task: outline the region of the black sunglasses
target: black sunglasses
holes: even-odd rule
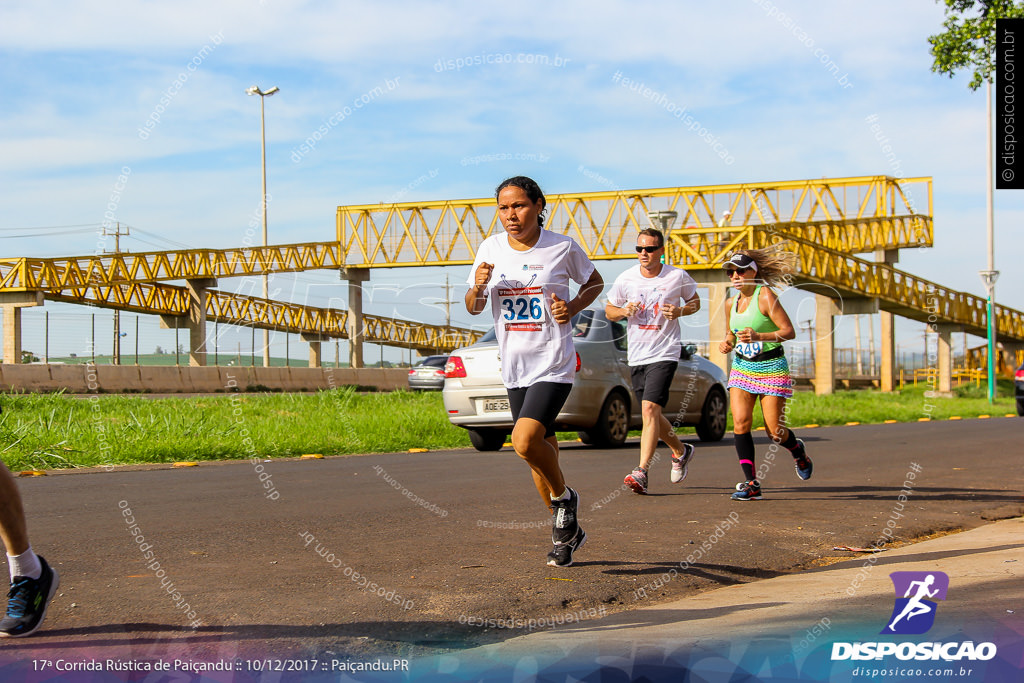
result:
[[[637,253],[645,252],[648,253],[653,253],[662,248],[661,246],[636,246],[635,248]]]

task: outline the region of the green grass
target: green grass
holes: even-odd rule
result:
[[[438,393],[388,392],[362,395],[348,388],[307,394],[236,394],[212,397],[153,399],[130,396],[95,396],[79,399],[59,394],[12,394],[4,397],[0,424],[1,457],[11,469],[41,469],[112,464],[145,463],[302,455],[306,453],[336,454],[403,451],[413,447],[436,449],[470,446],[466,432],[447,423]]]
[[[896,420],[900,422],[911,422],[926,418],[941,420],[956,416],[967,418],[983,415],[1000,416],[1015,412],[1015,402],[1013,398],[1013,382],[1000,379],[997,383],[997,398],[994,404],[989,404],[987,398],[987,385],[976,388],[972,385],[955,389],[951,398],[933,396],[924,383],[906,386],[900,391],[890,394],[883,394],[877,391],[839,391],[830,396],[818,396],[811,392],[797,392],[788,404],[788,422],[795,428],[806,424],[831,425],[844,425],[849,422],[882,423],[886,420]],[[763,423],[758,409],[755,413],[755,428],[761,427]]]
[[[402,452],[412,448],[440,449],[470,447],[467,432],[448,423],[439,392],[408,392],[360,394],[352,386],[335,390],[304,394],[235,394],[201,397],[158,399],[113,395],[74,398],[63,394],[6,394],[0,402],[0,457],[12,470],[47,469],[121,464],[294,456],[313,452],[327,455],[381,452]],[[1015,411],[1012,382],[1000,382],[996,405],[988,404],[985,386],[960,388],[954,398],[927,397],[924,384],[888,396],[875,391],[842,391],[826,397],[799,391],[790,402],[789,423],[796,429],[808,424],[841,425],[851,422],[880,423],[886,420],[916,421],[921,418],[944,419],[951,417],[1001,416]],[[759,408],[755,412],[755,427],[761,427]],[[574,439],[576,433],[560,433],[559,438]]]

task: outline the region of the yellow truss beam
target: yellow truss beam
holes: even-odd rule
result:
[[[985,334],[985,301],[850,254],[931,245],[933,239],[931,178],[862,177],[549,195],[547,228],[574,237],[594,260],[632,258],[635,232],[649,224],[648,211],[676,210],[678,227],[670,232],[667,259],[690,269],[716,268],[734,248],[762,246],[786,238],[796,247],[800,263],[798,279],[828,285],[845,294],[878,298],[885,308],[914,319],[962,324],[970,332]],[[44,290],[46,298],[149,313],[183,315],[189,306],[184,288],[160,283],[165,281],[245,276],[308,270],[469,264],[481,242],[500,228],[493,198],[452,201],[359,205],[337,208],[337,241],[216,250],[208,249],[113,254],[52,259],[0,259],[0,291]],[[315,308],[210,290],[206,308],[210,320],[265,328],[345,337],[345,311]],[[366,340],[421,349],[449,349],[476,339],[477,332],[366,315]],[[996,305],[999,335],[1024,341],[1023,313]],[[722,227],[717,226],[727,210],[731,215]]]
[[[207,320],[214,322],[294,333],[349,338],[346,326],[348,312],[340,309],[314,307],[211,289],[207,290],[206,305]],[[188,315],[189,299],[187,288],[166,284],[134,283],[130,285],[102,286],[88,286],[44,293],[47,299],[150,314],[181,316]],[[472,343],[482,335],[480,331],[440,325],[430,325],[380,316],[363,314],[363,334],[366,341],[434,353],[452,350]]]
[[[810,236],[833,249],[852,251],[927,246],[932,242],[931,181],[927,178],[899,180],[884,176],[854,178],[555,195],[548,197],[548,228],[574,237],[594,260],[629,256],[635,232],[648,224],[647,211],[668,209],[680,212],[679,226],[697,229],[713,227],[723,211],[732,211],[732,223],[765,227]],[[46,259],[34,258],[0,259],[0,291],[60,290],[78,287],[257,275],[350,267],[432,266],[470,263],[478,245],[499,227],[493,199],[338,207],[338,242],[317,242],[224,249],[200,249],[127,253]],[[929,213],[918,212],[908,198],[910,187],[927,200]]]
[[[887,264],[869,261],[835,249],[831,249],[794,232],[786,234],[766,228],[747,226],[738,228],[723,228],[671,231],[665,260],[689,270],[718,268],[728,253],[736,249],[762,248],[784,240],[797,256],[795,280],[826,285],[842,296],[879,299],[881,308],[923,322],[964,325],[965,331],[983,337],[987,334],[986,299],[954,290],[894,268]],[[994,311],[999,337],[1024,342],[1024,312],[996,304]]]
[[[933,243],[931,178],[896,179],[885,175],[863,177],[548,195],[546,227],[576,239],[592,259],[609,259],[630,256],[636,232],[649,225],[648,211],[671,210],[678,212],[677,227],[699,229],[715,227],[726,211],[731,213],[729,224],[770,228],[785,232],[815,233],[825,246],[840,250],[862,251],[929,246]],[[337,209],[337,238],[350,268],[470,264],[480,243],[500,228],[493,198],[342,206]]]
[[[60,290],[85,286],[99,286],[193,279],[232,277],[322,269],[337,269],[345,265],[338,242],[312,242],[303,243],[217,250],[206,249],[108,254],[81,257],[0,259],[0,290],[12,291],[41,290]]]

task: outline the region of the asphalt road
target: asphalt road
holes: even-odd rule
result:
[[[800,432],[816,465],[813,479],[799,482],[786,452],[763,478],[765,500],[739,503],[728,499],[740,472],[730,436],[715,445],[700,444],[688,478],[680,485],[669,484],[667,450],[654,466],[650,495],[637,497],[620,484],[635,463],[636,446],[606,452],[568,443],[561,452],[567,481],[582,493],[581,520],[590,537],[571,569],[546,567],[550,522],[532,486],[527,466],[507,449],[495,454],[460,451],[205,464],[192,468],[158,466],[65,472],[18,480],[28,509],[33,546],[59,570],[63,579],[43,631],[31,638],[5,643],[3,657],[221,658],[274,655],[325,659],[378,655],[406,657],[459,650],[525,633],[517,625],[570,613],[590,619],[727,585],[790,573],[854,555],[832,550],[836,545],[867,546],[891,533],[898,544],[1023,513],[1020,461],[1024,420],[994,419],[808,429]],[[691,556],[692,564],[663,586],[658,579]],[[763,463],[768,441],[759,437],[758,462]]]

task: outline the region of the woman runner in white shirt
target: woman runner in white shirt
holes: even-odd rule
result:
[[[564,567],[572,565],[572,553],[583,545],[587,537],[577,520],[579,494],[566,485],[558,460],[558,448],[553,425],[572,387],[576,357],[571,335],[571,317],[588,307],[602,291],[604,281],[580,246],[570,238],[542,229],[546,200],[536,181],[520,175],[503,181],[496,190],[499,217],[506,232],[491,236],[481,244],[474,262],[465,301],[467,310],[474,315],[483,311],[489,298],[501,357],[501,371],[514,421],[511,442],[516,453],[530,465],[537,490],[554,515],[552,537],[554,548],[548,555],[548,565]],[[576,297],[570,298],[569,279],[582,285]]]

